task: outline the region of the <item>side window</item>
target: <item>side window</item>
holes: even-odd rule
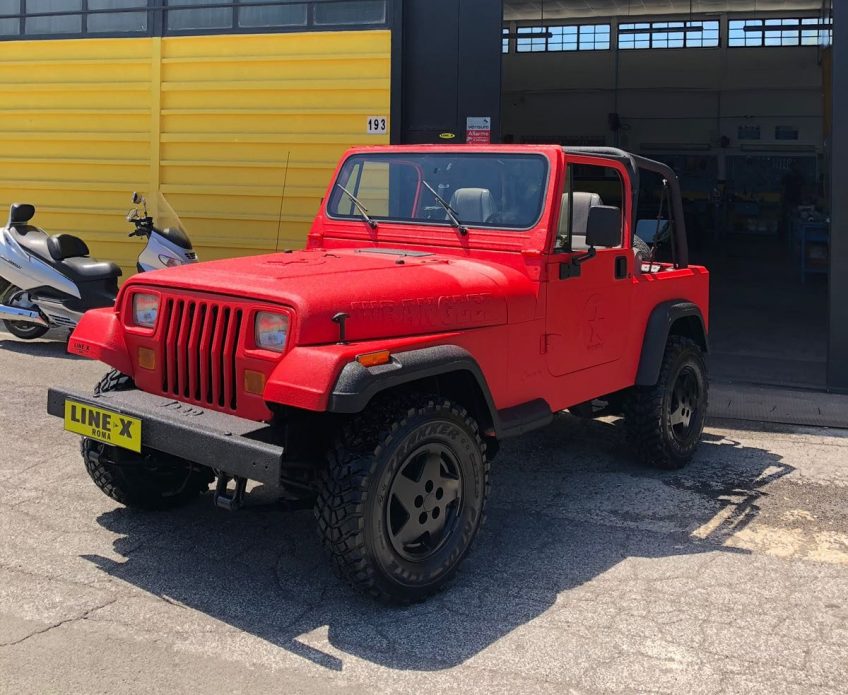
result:
[[[623,211],[623,206],[625,191],[624,183],[618,171],[614,168],[595,165],[569,164],[567,168],[565,190],[562,197],[560,221],[555,250],[562,252],[587,250],[586,234],[590,208],[597,206],[607,206],[616,207]],[[623,234],[621,234],[618,247],[622,246]]]

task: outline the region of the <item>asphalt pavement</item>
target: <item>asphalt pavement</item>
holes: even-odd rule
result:
[[[25,343],[0,332],[0,477],[0,693],[377,693],[804,693],[848,692],[848,431],[712,420],[695,461],[682,472],[655,472],[633,464],[616,420],[585,422],[563,414],[545,429],[505,443],[495,463],[488,520],[477,545],[452,587],[426,603],[406,608],[387,607],[358,596],[338,581],[322,555],[310,511],[290,511],[262,487],[253,487],[245,509],[235,514],[214,509],[209,495],[179,512],[132,513],[100,493],[84,471],[75,437],[44,412],[48,385],[92,386],[106,368],[65,354],[62,342]]]

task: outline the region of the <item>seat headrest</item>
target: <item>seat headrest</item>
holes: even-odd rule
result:
[[[576,191],[572,192],[573,200],[571,249],[586,249],[585,238],[587,229],[589,210],[592,207],[603,205],[603,201],[598,193]],[[568,206],[569,194],[562,195],[561,211],[557,241],[558,247],[562,247],[565,243],[568,227],[569,216],[572,214]]]
[[[482,188],[460,188],[453,193],[450,204],[460,221],[467,224],[478,223],[485,223],[496,211],[490,190]]]
[[[572,193],[575,212],[580,211],[588,215],[588,209],[592,207],[604,205],[600,194],[589,192],[576,191]],[[567,207],[568,199],[568,195],[567,194],[563,196],[563,202]]]
[[[7,227],[25,224],[31,220],[35,213],[35,208],[32,204],[13,203],[10,207],[10,212]]]
[[[56,261],[61,261],[68,258],[81,257],[89,256],[89,249],[83,240],[77,237],[67,234],[58,234],[48,238],[47,243],[47,248],[52,258]]]

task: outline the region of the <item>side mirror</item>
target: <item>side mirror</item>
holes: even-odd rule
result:
[[[137,192],[133,192],[132,195],[132,202],[135,206],[136,205],[140,204],[142,201],[142,196]]]
[[[587,221],[586,244],[589,248],[598,247],[608,248],[619,246],[622,240],[622,214],[620,208],[612,206],[595,206],[590,208]]]

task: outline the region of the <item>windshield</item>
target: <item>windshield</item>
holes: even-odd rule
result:
[[[148,213],[153,219],[155,224],[158,229],[178,229],[188,236],[188,232],[180,218],[168,201],[163,193],[157,192],[153,199],[148,201]]]
[[[453,225],[452,215],[459,224],[482,228],[526,230],[532,228],[540,218],[544,201],[548,168],[547,160],[542,155],[506,154],[467,154],[457,153],[395,153],[354,155],[345,162],[330,196],[327,207],[329,215],[334,218],[367,220],[362,211],[374,221],[427,223]]]

